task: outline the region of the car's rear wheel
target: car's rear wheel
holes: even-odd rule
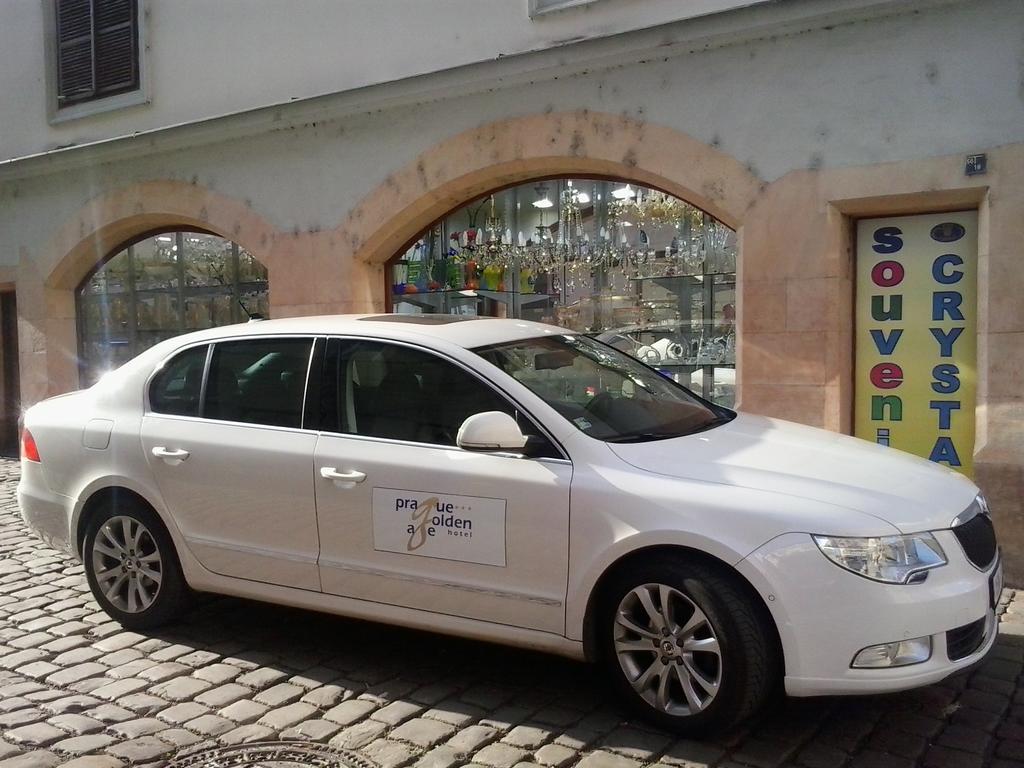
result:
[[[604,662],[617,693],[636,713],[660,726],[691,736],[710,735],[728,728],[761,708],[772,692],[780,671],[773,636],[764,614],[739,579],[724,568],[660,557],[627,568],[613,577],[605,593],[600,629]]]
[[[124,626],[134,629],[158,626],[174,618],[185,606],[188,591],[171,538],[157,515],[139,503],[110,502],[89,521],[83,543],[83,563],[92,593],[104,611]]]

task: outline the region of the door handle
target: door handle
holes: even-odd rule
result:
[[[160,458],[171,464],[177,464],[187,459],[190,455],[189,451],[182,449],[170,450],[163,446],[156,446],[152,448],[152,453],[155,457]]]
[[[366,474],[358,470],[354,470],[347,472],[340,472],[334,467],[321,467],[320,472],[322,478],[331,480],[341,487],[353,487],[355,484],[363,482],[366,478]]]

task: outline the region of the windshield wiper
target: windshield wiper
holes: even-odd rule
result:
[[[630,433],[606,439],[606,442],[615,443],[627,443],[651,441],[682,437],[705,431],[729,422],[736,416],[732,412],[718,416],[690,430],[670,433],[662,432],[642,432]]]
[[[684,434],[686,435],[690,435],[708,430],[732,421],[736,416],[735,412],[727,412],[727,413],[720,415],[697,427]]]
[[[638,442],[668,439],[682,436],[689,433],[639,432],[637,433],[631,433],[606,439],[606,442],[617,443],[625,443]]]

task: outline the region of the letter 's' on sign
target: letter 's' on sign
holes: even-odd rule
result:
[[[971,474],[974,450],[976,366],[977,215],[976,211],[861,220],[857,223],[854,430],[856,436],[921,456]]]

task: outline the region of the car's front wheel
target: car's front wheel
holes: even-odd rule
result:
[[[780,670],[773,637],[763,612],[740,582],[723,567],[659,556],[644,564],[631,566],[614,576],[606,591],[600,627],[604,664],[620,697],[637,713],[656,724],[686,735],[699,736],[720,732],[750,715],[764,704],[774,688]]]
[[[83,562],[88,582],[95,598],[105,612],[124,626],[133,629],[153,627],[168,621],[178,614],[185,604],[188,590],[170,537],[157,515],[140,504],[128,502],[112,502],[92,516],[83,541]]]

